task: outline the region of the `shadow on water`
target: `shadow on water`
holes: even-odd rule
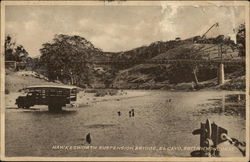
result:
[[[6,109],[18,109],[20,108],[14,107],[6,107]]]
[[[236,102],[245,101],[246,100],[245,95],[246,94],[229,94],[231,95],[227,95],[226,98],[226,102]]]
[[[227,95],[223,95],[219,98],[213,99],[208,99],[208,101],[213,101],[210,103],[199,105],[204,109],[202,109],[197,113],[202,114],[209,114],[216,113],[221,115],[230,116],[240,116],[245,118],[246,116],[245,108],[246,100],[245,94],[231,94]]]
[[[33,110],[31,109],[24,111],[21,112],[26,113],[31,113],[35,115],[72,115],[77,113],[77,111],[75,110],[64,110],[56,112],[53,112],[44,110],[42,111],[38,109]]]
[[[85,127],[90,128],[102,128],[113,127],[116,125],[114,124],[95,124],[91,125],[85,125]]]

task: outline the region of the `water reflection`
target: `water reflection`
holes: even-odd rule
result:
[[[71,115],[76,113],[78,111],[74,110],[64,110],[57,112],[53,112],[42,110],[42,111],[38,109],[34,109],[36,110],[26,110],[21,112],[24,113],[32,113],[34,115],[45,115],[43,114],[47,115],[45,114],[50,115],[60,115],[58,116],[65,115]]]
[[[90,125],[85,125],[85,127],[90,128],[103,128],[103,129],[107,127],[113,127],[117,125],[114,124],[94,124]]]
[[[207,114],[216,113],[221,115],[230,116],[241,116],[245,118],[245,114],[246,114],[245,110],[246,99],[245,94],[220,94],[222,95],[218,98],[208,99],[209,103],[201,105],[203,109],[198,112],[201,114]]]

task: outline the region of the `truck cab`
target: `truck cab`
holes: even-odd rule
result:
[[[30,107],[35,105],[34,99],[35,100],[37,94],[35,93],[28,92],[26,96],[19,96],[16,100],[16,104],[18,107],[19,108],[23,108],[27,109],[30,108]]]

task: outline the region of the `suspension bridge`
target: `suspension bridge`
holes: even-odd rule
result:
[[[230,67],[233,66],[244,66],[245,68],[245,59],[243,58],[239,59],[234,59],[228,60],[220,59],[216,60],[194,59],[161,59],[141,60],[131,60],[127,61],[121,60],[93,60],[88,62],[91,63],[98,65],[116,65],[120,66],[129,65],[148,64],[164,65],[165,64],[186,64],[195,66],[204,65],[211,65],[218,66],[217,74],[218,84],[224,84],[225,81],[224,76],[224,66]]]
[[[228,66],[240,66],[245,65],[245,61],[244,59],[226,60],[214,60],[192,59],[153,59],[149,60],[131,60],[127,61],[121,60],[96,60],[88,61],[85,63],[90,63],[102,65],[108,65],[113,64],[124,65],[143,64],[216,64],[221,64],[221,63]]]

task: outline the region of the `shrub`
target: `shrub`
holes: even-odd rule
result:
[[[96,88],[96,90],[92,92],[91,90],[91,92],[96,94],[93,96],[97,97],[101,97],[106,95],[115,96],[113,95],[118,95],[119,90],[115,89],[99,89],[97,90]],[[90,93],[89,90],[88,92]]]
[[[5,94],[9,94],[11,92],[7,89],[5,89]]]
[[[108,93],[109,93],[109,95],[113,96],[118,94],[118,90],[114,89],[110,89]]]
[[[97,90],[95,94],[95,97],[100,97],[104,96],[108,94],[106,90],[100,89],[101,90]]]
[[[99,91],[96,89],[87,89],[86,88],[85,93],[97,93]]]
[[[227,82],[223,85],[220,86],[221,89],[226,90],[243,90],[243,92],[246,88],[246,86],[245,77],[238,77],[240,78],[233,79],[228,82]]]

